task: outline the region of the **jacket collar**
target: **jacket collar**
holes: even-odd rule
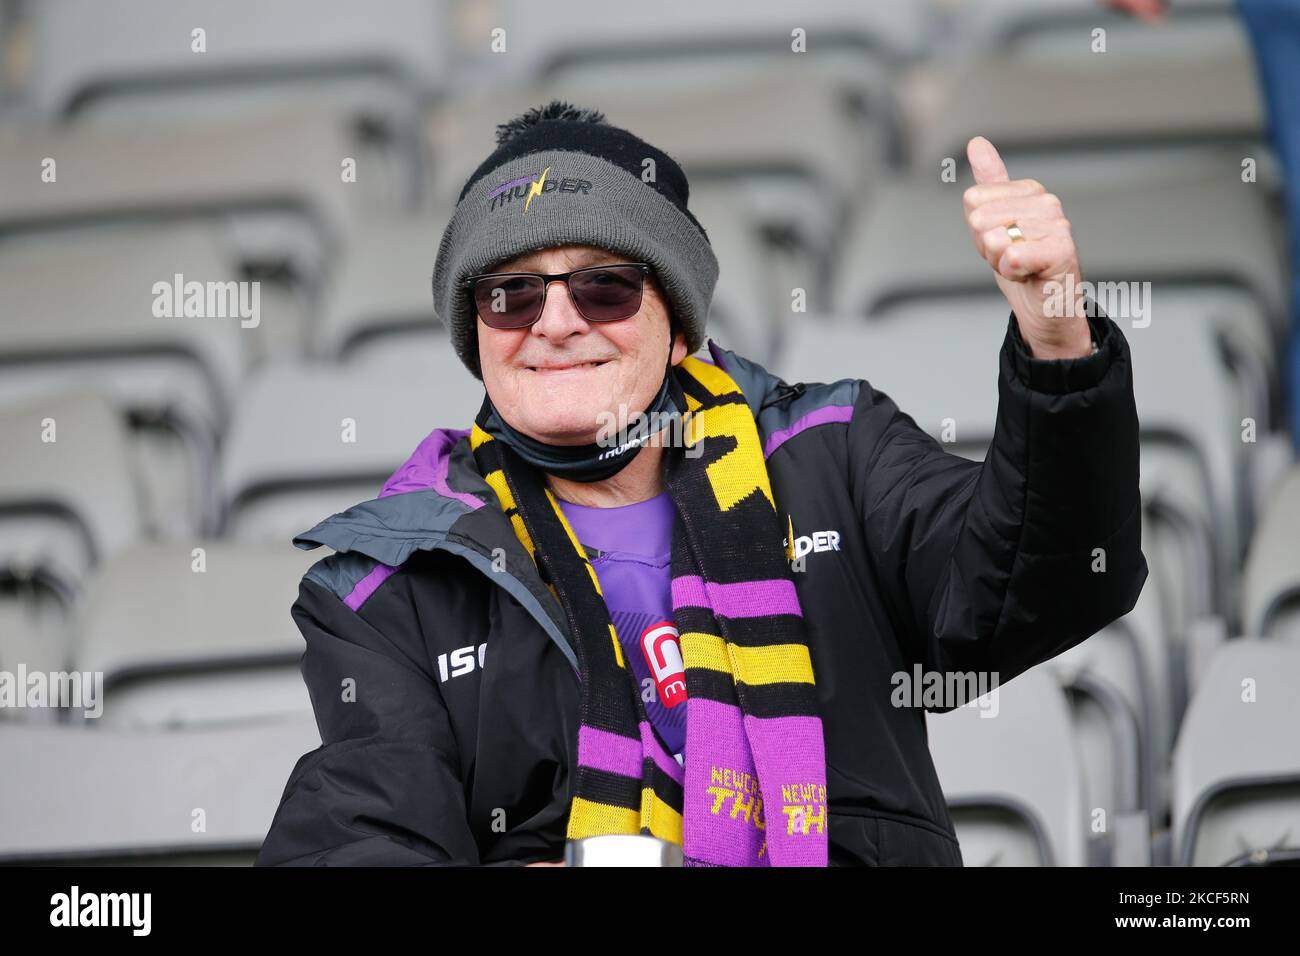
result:
[[[389,567],[398,568],[417,551],[444,550],[462,557],[509,593],[528,610],[577,669],[577,659],[568,636],[562,608],[537,571],[500,508],[495,493],[479,473],[468,444],[469,429],[435,428],[385,483],[378,497],[329,517],[292,539],[295,546],[306,551],[324,545],[338,552],[357,552]]]

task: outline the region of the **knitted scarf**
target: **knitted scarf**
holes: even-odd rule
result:
[[[470,439],[476,461],[518,537],[565,612],[575,643],[582,687],[576,770],[567,835],[570,840],[605,834],[648,834],[682,846],[686,866],[826,866],[828,857],[824,741],[804,623],[789,564],[791,542],[782,548],[783,527],[778,517],[754,418],[737,383],[722,369],[691,356],[673,371],[686,397],[682,447],[665,447],[665,483],[676,508],[672,540],[672,611],[685,667],[686,742],[684,768],[667,752],[651,728],[635,676],[625,660],[594,569],[540,471],[476,425]]]

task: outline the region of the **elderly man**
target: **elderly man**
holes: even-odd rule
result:
[[[698,357],[717,267],[705,229],[688,210],[688,182],[673,159],[592,111],[555,101],[499,127],[497,149],[471,174],[438,249],[434,304],[460,357],[487,392],[472,429],[434,429],[374,499],[327,519],[294,541],[335,550],[306,573],[292,613],[307,640],[303,666],[324,743],[295,766],[258,862],[265,864],[539,864],[561,859],[566,839],[639,832],[681,845],[686,865],[961,864],[960,851],[927,747],[924,709],[948,710],[964,701],[898,699],[898,675],[970,673],[996,685],[1081,641],[1133,607],[1148,572],[1140,547],[1137,426],[1127,344],[1115,323],[1048,294],[1080,278],[1075,248],[1059,202],[1033,180],[1010,181],[993,145],[979,138],[968,149],[977,184],[964,195],[967,223],[1013,310],[1002,347],[997,432],[983,464],[948,454],[867,380],[790,384],[715,342]]]

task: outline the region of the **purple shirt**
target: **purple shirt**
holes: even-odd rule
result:
[[[590,557],[626,660],[637,679],[648,718],[669,752],[681,761],[685,746],[686,708],[684,699],[665,708],[641,640],[646,631],[673,620],[671,601],[671,543],[675,507],[667,490],[650,499],[625,506],[606,508],[583,506],[556,499],[582,545],[601,553]]]

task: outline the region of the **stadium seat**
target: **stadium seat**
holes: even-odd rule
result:
[[[1084,767],[1089,806],[1106,808],[1109,812],[1146,811],[1155,821],[1162,818],[1167,808],[1167,782],[1164,771],[1173,744],[1173,669],[1160,611],[1160,595],[1156,588],[1144,588],[1132,612],[1044,665],[1070,694],[1071,714]]]
[[[582,78],[598,90],[608,83],[639,83],[652,68],[655,85],[677,83],[699,85],[701,73],[695,66],[713,65],[704,82],[713,82],[735,64],[762,64],[778,70],[789,69],[793,26],[806,29],[808,58],[823,63],[833,57],[901,64],[925,52],[931,41],[933,19],[928,5],[899,0],[883,0],[868,5],[841,0],[805,7],[793,21],[788,6],[778,0],[727,0],[706,4],[682,0],[668,0],[655,6],[621,9],[615,19],[598,0],[561,0],[543,10],[523,0],[507,0],[501,5],[499,22],[509,33],[521,38],[510,52],[520,61],[503,67],[525,76],[567,74]]]
[[[318,747],[320,738],[311,714],[302,714],[271,720],[251,721],[227,727],[127,733],[105,728],[0,725],[0,760],[7,770],[0,778],[0,862],[102,865],[251,865],[271,823],[287,777],[299,756]]]
[[[1168,291],[1244,292],[1277,338],[1282,335],[1288,322],[1287,285],[1266,195],[1239,180],[1239,155],[1222,154],[1163,164],[1156,172],[1128,172],[1120,189],[1114,179],[1107,183],[1059,182],[1029,164],[1007,164],[1012,177],[1035,177],[1060,198],[1080,252],[1086,281],[1147,281],[1163,293],[1152,302],[1153,314]],[[832,310],[847,315],[875,315],[908,298],[963,294],[991,289],[990,269],[975,251],[964,216],[962,196],[971,179],[947,183],[929,174],[895,180],[879,188],[873,205],[853,222],[835,265]],[[1220,306],[1234,309],[1231,328],[1256,348],[1274,341],[1256,328],[1259,320],[1242,314],[1241,303],[1224,299]],[[1276,350],[1265,348],[1266,355],[1277,366]],[[1219,240],[1224,233],[1235,236],[1231,244]]]
[[[483,402],[483,385],[469,374],[446,346],[412,355],[400,369],[391,364],[352,370],[321,366],[273,365],[251,379],[242,398],[222,460],[222,484],[226,506],[225,534],[236,540],[284,543],[327,516],[377,496],[385,480],[436,426],[469,427]],[[355,437],[350,436],[349,422],[354,423]]]
[[[293,308],[273,292],[259,298],[259,325],[246,327],[228,283],[242,279],[218,230],[196,223],[116,229],[109,233],[51,237],[5,249],[0,258],[0,280],[9,303],[0,324],[0,402],[72,388],[92,388],[106,396],[132,426],[133,448],[140,461],[151,525],[164,534],[190,534],[213,524],[215,495],[208,479],[247,355],[256,353],[255,341],[279,323],[298,333]],[[227,317],[159,314],[159,304],[174,312],[176,276],[222,290]]]
[[[344,182],[344,159],[357,156],[363,145],[361,133],[338,115],[307,107],[190,127],[51,127],[19,123],[0,128],[0,162],[7,168],[33,169],[33,177],[6,177],[0,184],[0,232],[9,240],[36,229],[71,228],[161,217],[226,217],[236,234],[241,262],[262,271],[287,270],[307,284],[317,281],[327,257],[337,248],[354,208],[366,202],[397,205],[410,200],[380,170],[359,166],[355,182]],[[58,179],[43,183],[36,177],[51,173]]]
[[[957,8],[950,32],[964,51],[1023,61],[1058,62],[1062,59],[1096,57],[1092,43],[1094,29],[1106,30],[1106,55],[1119,59],[1178,60],[1230,50],[1244,52],[1245,39],[1232,0],[1169,0],[1170,15],[1159,28],[1126,14],[1099,7],[1095,0],[981,0]]]
[[[106,561],[90,584],[78,621],[73,669],[104,674],[104,711],[97,723],[124,730],[177,727],[245,720],[255,717],[311,710],[298,665],[305,645],[287,610],[297,596],[298,581],[314,561],[285,542],[277,546],[238,545],[200,538],[192,544],[141,544]]]
[[[1260,155],[1265,126],[1251,55],[1240,34],[1235,48],[1181,59],[1104,54],[1036,59],[997,55],[972,61],[949,78],[950,97],[936,123],[926,131],[916,153],[916,170],[937,172],[944,159],[953,158],[965,168],[965,145],[972,136],[984,135],[996,144],[1011,168],[1032,167],[1116,179],[1141,169],[1151,172],[1167,166],[1170,160],[1228,146],[1236,152],[1240,177],[1240,156]],[[1008,111],[1001,106],[1014,95],[1018,109]],[[1089,36],[1085,31],[1077,40],[1086,51]],[[1034,175],[1047,182],[1046,171]]]
[[[400,352],[412,336],[419,342],[447,341],[446,330],[434,317],[429,281],[439,240],[450,210],[435,214],[372,213],[358,218],[340,254],[338,265],[327,278],[323,305],[306,338],[309,354],[325,361],[348,361],[371,350],[393,346]]]
[[[1281,638],[1300,643],[1300,469],[1294,469],[1274,491],[1273,496],[1261,518],[1246,561],[1243,583],[1243,620],[1246,632],[1265,638]]]
[[[1227,642],[1215,655],[1192,700],[1182,726],[1173,760],[1173,840],[1175,864],[1205,866],[1292,862],[1300,856],[1300,736],[1293,731],[1300,723],[1300,698],[1294,690],[1300,681],[1300,646],[1287,642],[1243,638]]]
[[[9,670],[21,663],[34,670],[62,669],[68,658],[68,624],[85,580],[94,567],[140,539],[144,532],[124,429],[117,415],[101,397],[86,391],[33,399],[0,408],[0,447],[5,448],[0,474],[0,632],[0,667]]]
[[[926,715],[930,749],[961,846],[965,866],[1079,866],[1087,864],[1086,831],[1088,820],[1081,769],[1066,698],[1055,679],[1041,669],[1032,669],[993,692],[998,696],[996,716],[986,717],[979,701],[946,713]]]
[[[618,18],[610,18],[594,0],[565,0],[541,11],[520,0],[510,0],[497,21],[511,36],[525,39],[511,48],[511,63],[493,66],[493,75],[504,70],[516,82],[535,82],[576,91],[601,91],[601,95],[653,90],[659,95],[699,91],[721,84],[764,82],[777,76],[789,82],[807,77],[831,83],[834,96],[850,104],[857,121],[888,131],[890,157],[900,158],[904,145],[896,94],[902,68],[930,46],[933,20],[927,5],[898,0],[883,0],[867,5],[840,0],[804,7],[795,21],[781,0],[740,3],[736,0],[701,4],[683,0],[622,10]],[[795,26],[803,30],[804,52],[795,53]]]
[[[137,117],[189,120],[252,111],[266,104],[279,105],[318,101],[376,111],[383,117],[410,98],[442,84],[448,62],[446,16],[438,7],[413,0],[386,3],[383,17],[343,0],[288,0],[256,10],[195,0],[142,0],[129,17],[93,0],[55,0],[32,8],[32,70],[27,97],[37,112],[51,119],[96,117],[118,122]],[[201,55],[192,50],[194,28],[204,28],[206,44]]]

